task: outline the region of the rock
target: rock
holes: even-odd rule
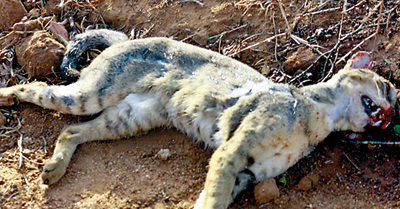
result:
[[[62,60],[63,55],[66,49],[62,44],[55,40],[56,39],[44,30],[39,30],[41,31],[37,31],[30,36],[25,39],[22,43],[17,45],[16,50],[16,55],[18,63],[26,69],[28,73],[29,77],[33,78],[44,79],[50,75],[54,75],[54,71],[59,68]]]
[[[308,175],[302,178],[297,186],[299,190],[306,191],[307,191],[316,186],[317,186],[320,176],[316,174],[308,174]]]
[[[299,190],[301,190],[306,191],[311,189],[312,187],[312,183],[311,179],[306,176],[303,178],[302,178],[297,186]]]
[[[24,7],[20,0],[2,0],[0,3],[1,18],[0,19],[0,31],[5,31],[7,30],[16,23],[20,21],[27,13],[27,12]]]
[[[0,127],[4,125],[7,121],[7,119],[4,115],[4,114],[0,112]]]
[[[314,62],[317,57],[313,52],[312,49],[308,48],[300,47],[298,50],[288,57],[286,61],[284,62],[285,72],[291,75],[293,75],[298,69],[302,69],[304,70]]]
[[[261,182],[255,186],[254,191],[255,200],[259,205],[267,203],[272,200],[279,197],[280,195],[280,193],[278,187],[277,187],[275,179],[271,178],[270,178]]]
[[[156,155],[157,157],[163,160],[167,160],[171,155],[171,153],[169,149],[160,149],[160,150]]]

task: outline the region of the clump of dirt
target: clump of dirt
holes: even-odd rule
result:
[[[63,55],[66,50],[66,47],[57,41],[54,37],[44,30],[40,30],[35,32],[30,36],[25,39],[22,43],[17,45],[15,49],[17,59],[18,63],[26,69],[29,77],[34,78],[43,79],[48,77],[54,74],[61,64]]]
[[[293,75],[297,70],[302,69],[302,70],[307,69],[308,66],[312,65],[313,62],[317,59],[317,55],[315,55],[312,49],[308,48],[300,47],[300,48],[286,59],[284,63],[285,70],[288,74]]]
[[[17,0],[4,0],[0,2],[0,10],[2,13],[2,18],[0,18],[0,32],[8,30],[15,23],[20,22],[23,17],[27,14],[27,12],[21,1]]]
[[[319,177],[320,179],[319,175],[310,173],[301,179],[298,185],[297,184],[298,189],[305,191],[310,190],[312,188],[317,186],[318,185]]]

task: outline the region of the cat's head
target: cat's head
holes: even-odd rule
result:
[[[347,63],[344,69],[340,70],[331,80],[335,82],[338,89],[343,95],[343,99],[350,103],[345,111],[347,124],[340,128],[341,130],[345,129],[356,132],[361,132],[368,126],[379,127],[384,129],[391,123],[392,117],[396,114],[394,107],[397,101],[396,93],[396,89],[389,81],[370,70],[372,63],[372,55],[367,52],[357,52]]]

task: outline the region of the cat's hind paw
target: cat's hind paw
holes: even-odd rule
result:
[[[10,86],[9,88],[0,88],[0,106],[9,106],[14,105],[16,100],[16,96],[14,95],[12,90]]]

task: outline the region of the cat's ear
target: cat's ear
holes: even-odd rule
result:
[[[363,51],[359,52],[358,52],[355,54],[348,60],[346,65],[344,69],[346,70],[353,69],[361,68],[366,69],[371,69],[372,67],[373,60],[372,55],[371,53]]]

